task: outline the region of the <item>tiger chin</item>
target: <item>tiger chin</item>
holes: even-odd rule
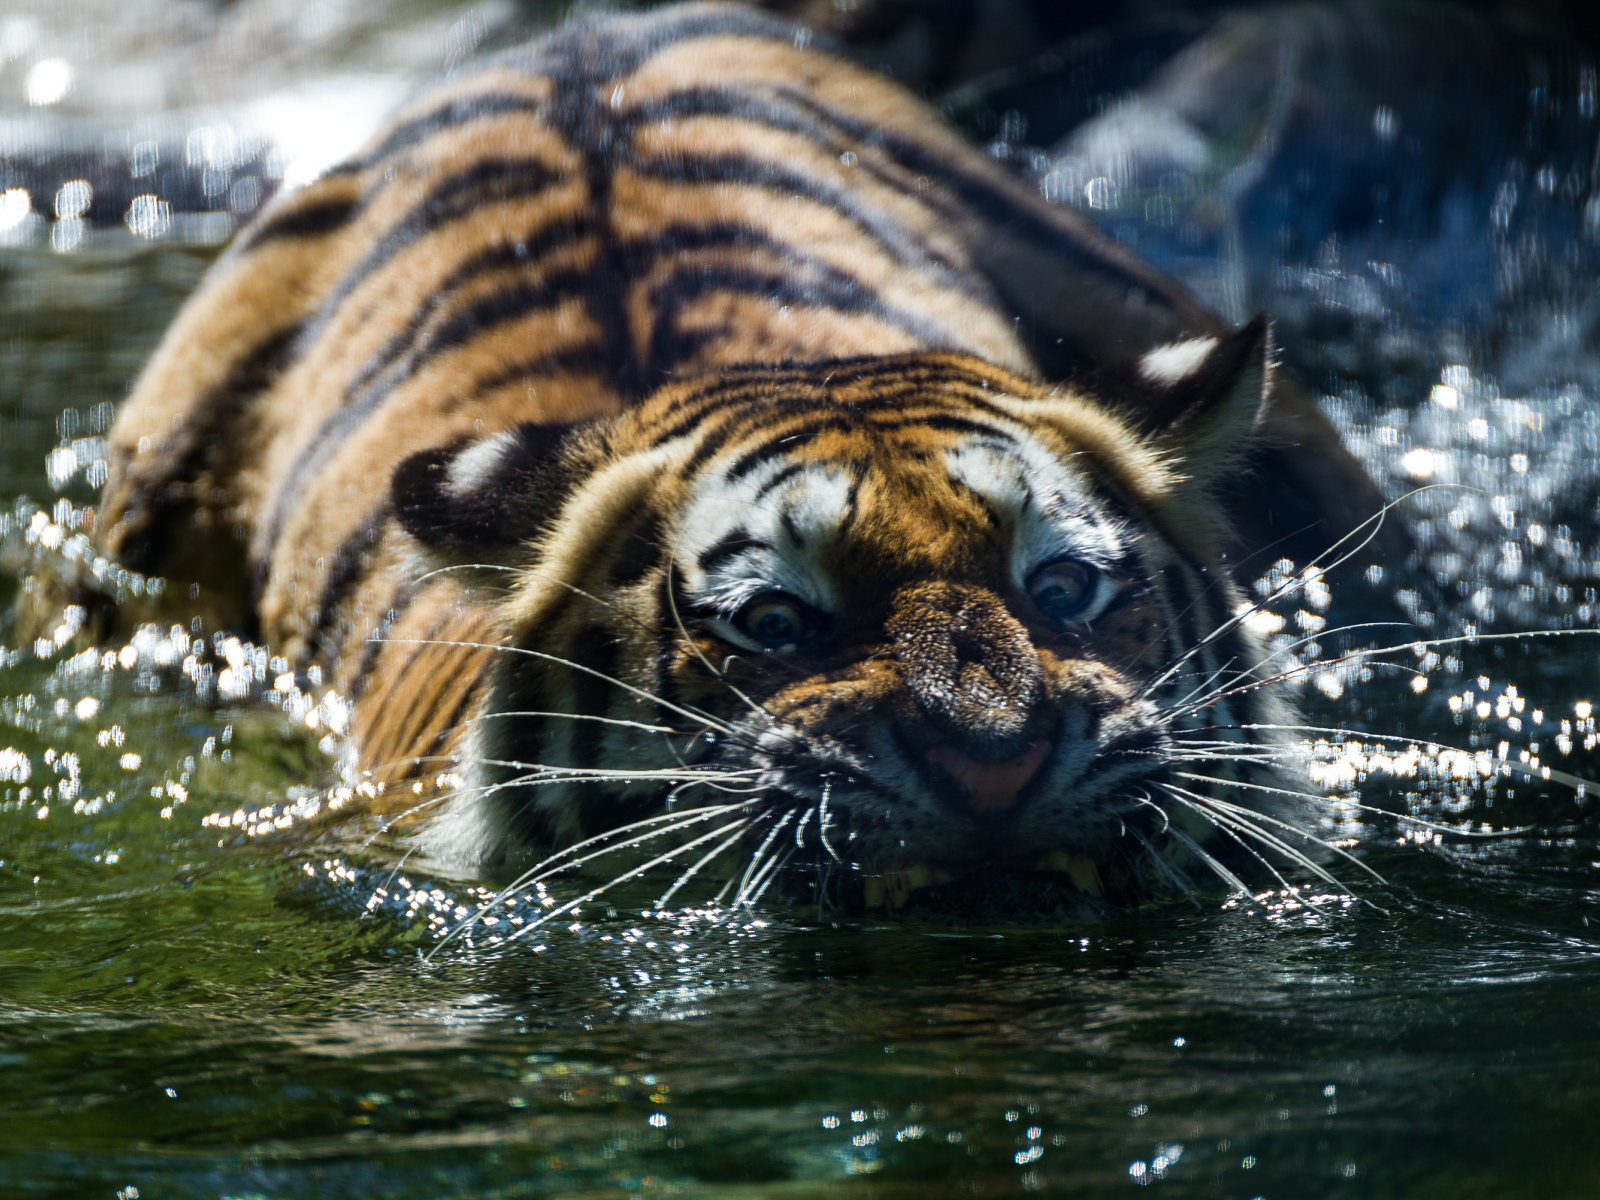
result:
[[[629,412],[576,429],[529,424],[456,448],[417,453],[395,473],[394,504],[419,553],[418,571],[452,573],[495,608],[503,635],[464,755],[464,786],[421,837],[435,858],[482,866],[519,849],[575,845],[617,826],[680,868],[760,846],[770,876],[782,868],[851,905],[898,908],[919,895],[955,908],[1034,907],[1073,911],[1187,891],[1208,868],[1235,883],[1240,853],[1272,855],[1285,825],[1304,830],[1306,814],[1275,773],[1272,729],[1289,724],[1260,647],[1237,617],[1246,605],[1215,550],[1226,542],[1225,518],[1208,493],[1220,474],[1235,469],[1270,392],[1267,324],[1260,318],[1232,336],[1174,343],[1073,386],[1048,389],[967,356],[923,354],[744,369],[665,389]],[[1242,780],[1246,813],[1182,775]],[[669,793],[680,822],[648,828]]]
[[[1306,527],[1335,536],[1382,503],[1312,403],[1271,374],[1267,323],[1232,330],[1177,284],[997,164],[892,80],[830,54],[805,28],[736,5],[694,4],[635,14],[586,16],[423,89],[351,159],[276,197],[234,240],[171,326],[108,435],[110,475],[95,528],[102,549],[132,570],[169,579],[184,620],[244,635],[351,701],[347,770],[372,818],[399,824],[434,868],[471,874],[591,866],[619,881],[667,872],[662,902],[716,877],[723,904],[750,905],[779,880],[851,905],[899,904],[912,895],[1055,894],[1108,907],[1218,883],[1234,891],[1313,851],[1317,802],[1275,776],[1282,695],[1241,615],[1229,562]]]

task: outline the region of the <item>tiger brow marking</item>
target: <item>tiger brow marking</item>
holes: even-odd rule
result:
[[[761,539],[754,537],[746,530],[742,528],[728,534],[702,552],[697,559],[697,564],[702,572],[710,573],[725,562],[741,554],[749,549],[772,550],[771,544]]]
[[[758,488],[753,498],[755,503],[760,503],[773,491],[782,486],[807,469],[804,463],[791,463],[776,472]]]
[[[731,481],[741,479],[772,459],[801,449],[822,435],[829,432],[848,433],[860,428],[860,419],[838,412],[825,411],[818,418],[795,425],[788,425],[772,431],[765,442],[744,453],[727,468],[726,477]]]

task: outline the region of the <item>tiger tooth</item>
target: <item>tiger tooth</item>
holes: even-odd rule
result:
[[[1095,862],[1086,856],[1055,850],[1042,855],[1035,865],[1035,869],[1047,870],[1068,875],[1077,889],[1091,896],[1100,897],[1104,895],[1104,885]]]

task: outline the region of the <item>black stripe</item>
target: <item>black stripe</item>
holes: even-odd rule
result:
[[[609,584],[614,588],[623,588],[638,583],[660,561],[662,554],[661,538],[663,522],[659,512],[651,511],[632,523],[630,528],[620,535],[608,573]]]
[[[521,95],[487,92],[471,96],[456,98],[427,113],[399,124],[390,130],[379,145],[364,155],[347,160],[330,171],[329,175],[348,175],[370,169],[402,151],[413,147],[439,133],[470,123],[514,113],[538,113],[549,106],[547,102]]]
[[[573,664],[589,669],[570,671],[574,710],[575,714],[601,716],[607,713],[620,658],[620,644],[611,630],[601,625],[589,625],[578,631],[570,657]],[[570,738],[572,767],[595,768],[601,765],[602,738],[605,728],[602,722],[579,720],[572,723],[574,727]]]
[[[774,458],[799,450],[824,433],[832,431],[847,432],[860,426],[859,420],[853,420],[843,415],[829,413],[820,419],[808,422],[797,427],[791,426],[777,431],[773,437],[743,454],[733,462],[726,472],[726,476],[730,481],[739,479]]]
[[[881,419],[872,421],[872,428],[878,433],[890,433],[909,428],[927,429],[935,432],[968,434],[998,441],[1007,446],[1015,446],[1017,439],[1005,431],[981,422],[945,413],[935,413],[924,416],[915,416],[907,418]]]
[[[262,221],[247,228],[235,246],[238,253],[249,253],[270,242],[325,235],[342,229],[352,221],[364,207],[361,199],[337,198],[302,205],[280,213],[268,213]]]
[[[236,360],[226,377],[187,411],[183,425],[176,433],[179,443],[169,456],[170,465],[155,480],[139,480],[124,518],[132,532],[120,551],[121,561],[130,568],[144,573],[158,573],[174,539],[186,525],[180,518],[194,505],[188,487],[233,440],[228,428],[242,418],[251,401],[273,383],[294,357],[302,327],[296,322],[272,333]]]
[[[600,347],[590,343],[571,347],[558,352],[541,354],[506,365],[501,370],[478,381],[472,390],[453,399],[440,410],[441,415],[446,416],[474,403],[487,394],[511,384],[528,380],[584,372],[603,374],[608,364]]]
[[[352,701],[357,700],[363,695],[368,681],[385,647],[384,635],[400,621],[416,599],[417,589],[408,582],[400,586],[391,598],[389,608],[381,625],[373,633],[365,643],[361,660],[351,682],[349,690]]]
[[[787,466],[775,473],[759,487],[753,500],[760,502],[771,492],[805,470],[805,464],[795,463]]]
[[[995,301],[985,276],[934,251],[927,243],[911,235],[881,206],[862,202],[857,192],[832,185],[814,174],[802,173],[758,157],[737,153],[695,156],[683,155],[667,159],[629,158],[628,165],[637,176],[658,181],[700,184],[737,184],[747,188],[799,196],[842,217],[878,245],[900,266],[914,265],[979,302],[993,308]]]
[[[483,678],[481,674],[478,678],[468,683],[463,689],[460,697],[449,713],[444,724],[440,726],[423,755],[423,761],[436,758],[459,728],[464,716],[478,698]],[[421,687],[428,688],[431,681],[423,681]]]
[[[405,249],[445,225],[473,215],[482,204],[533,197],[562,181],[562,177],[538,159],[491,159],[477,161],[464,170],[437,183],[426,196],[388,230],[337,285],[319,307],[319,315],[307,332],[308,339],[315,339],[338,312],[346,299],[363,283]],[[507,246],[476,257],[465,266],[482,271],[486,266],[512,263],[523,257],[514,246]],[[418,312],[431,312],[441,298],[463,282],[459,269]],[[414,333],[417,316],[413,317],[406,332]],[[565,231],[561,244],[571,241],[570,231]],[[368,368],[368,375],[379,368]]]
[[[797,278],[790,267],[688,262],[681,266],[656,285],[650,297],[650,311],[672,317],[710,294],[742,293],[769,305],[831,310],[849,315],[868,314],[906,333],[929,350],[962,350],[957,335],[919,314],[886,304],[862,279],[831,267],[823,267]],[[683,330],[675,320],[661,318],[655,326],[646,366],[646,377],[657,380],[680,362],[692,360],[719,332],[712,330]]]
[[[383,378],[327,416],[275,493],[267,533],[269,555],[280,537],[293,509],[304,498],[310,480],[339,450],[344,442],[394,390],[412,376],[420,363],[466,341],[469,336],[497,324],[543,309],[551,309],[580,292],[585,280],[581,272],[565,272],[552,285],[521,285],[479,301],[465,311],[449,315],[441,327],[426,337],[425,348],[417,355],[395,365]],[[592,361],[596,347],[584,346],[569,349],[582,361]],[[562,355],[559,351],[545,359],[554,371],[561,367]]]
[[[760,539],[752,537],[747,530],[740,529],[726,535],[701,553],[697,559],[697,563],[702,572],[709,573],[725,562],[748,550],[755,549],[772,550],[771,544]]]
[[[310,657],[315,661],[334,662],[343,647],[329,644],[329,638],[341,607],[355,589],[367,576],[371,558],[383,542],[385,529],[392,515],[387,500],[343,541],[334,553],[322,590],[316,601],[316,609],[307,638]]]

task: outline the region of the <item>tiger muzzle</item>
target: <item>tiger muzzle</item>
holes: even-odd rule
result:
[[[886,630],[916,712],[901,722],[904,735],[929,763],[949,774],[965,793],[969,807],[980,813],[1008,812],[1048,755],[1054,726],[1039,657],[1026,630],[991,591],[972,586],[940,581],[907,586],[896,594]]]

